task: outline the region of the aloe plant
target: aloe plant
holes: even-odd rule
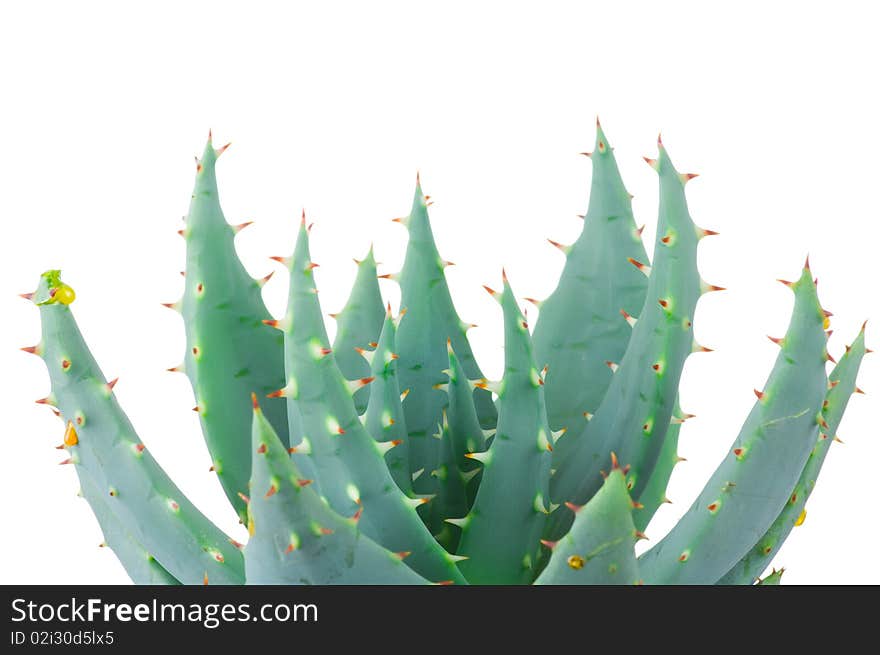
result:
[[[225,494],[250,534],[246,545],[231,540],[189,502],[140,440],[80,333],[71,308],[76,295],[57,270],[44,272],[29,299],[39,308],[43,338],[27,351],[44,359],[53,389],[40,403],[51,406],[64,423],[64,446],[107,542],[135,583],[162,584],[590,584],[754,584],[805,513],[805,506],[852,393],[865,349],[864,326],[829,376],[826,372],[829,315],[820,304],[808,261],[794,283],[792,319],[766,383],[725,457],[685,515],[667,535],[638,557],[635,547],[661,503],[676,462],[679,430],[687,417],[676,400],[684,363],[692,353],[708,350],[693,341],[693,316],[701,295],[722,289],[703,281],[696,267],[698,243],[716,233],[692,223],[684,187],[695,175],[679,173],[659,138],[659,156],[647,160],[659,177],[659,214],[653,261],[649,262],[611,146],[598,121],[591,191],[581,236],[570,247],[554,243],[566,257],[557,289],[542,303],[532,332],[505,274],[499,291],[486,287],[503,312],[504,374],[497,382],[484,378],[467,337],[468,324],[457,315],[429,221],[427,200],[418,181],[409,215],[396,220],[408,229],[407,255],[401,273],[382,275],[401,284],[401,310],[396,317],[381,297],[372,247],[363,260],[331,344],[323,319],[304,212],[291,256],[273,257],[286,268],[290,283],[286,314],[274,319],[261,300],[263,281],[250,278],[235,251],[234,236],[247,225],[231,226],[221,211],[214,168],[225,147],[215,150],[210,137],[200,160],[184,229],[188,262],[183,297],[168,306],[181,312],[186,330],[186,353],[179,367],[191,381],[204,439]],[[774,571],[761,584],[778,584],[781,572]]]

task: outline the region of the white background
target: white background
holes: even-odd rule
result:
[[[447,273],[460,316],[481,326],[470,334],[479,359],[489,376],[501,373],[500,311],[479,285],[498,284],[503,265],[520,296],[544,297],[554,288],[563,257],[543,239],[573,242],[586,204],[591,164],[577,152],[592,148],[597,113],[613,145],[648,243],[653,243],[658,182],[640,156],[653,154],[659,129],[678,169],[702,174],[687,187],[695,222],[723,234],[702,243],[699,256],[703,277],[730,290],[701,299],[694,323],[698,340],[717,351],[690,358],[680,390],[684,409],[697,415],[682,431],[681,454],[690,460],[676,471],[668,494],[676,503],[661,510],[647,535],[657,541],[688,506],[733,440],[777,353],[765,335],[783,335],[793,298],[774,278],[795,276],[809,251],[824,305],[834,312],[831,351],[838,356],[866,318],[880,319],[877,285],[878,177],[877,17],[849,2],[824,10],[808,2],[739,3],[727,10],[714,3],[320,3],[320,9],[258,3],[142,3],[6,3],[0,17],[0,215],[3,227],[0,292],[3,429],[0,441],[0,471],[5,509],[0,577],[2,583],[107,583],[128,581],[111,552],[96,547],[102,539],[69,467],[57,467],[63,425],[34,400],[49,392],[43,363],[17,350],[39,339],[38,312],[14,294],[32,290],[42,270],[58,267],[78,293],[74,313],[107,377],[121,376],[116,393],[153,453],[200,508],[239,539],[245,538],[209,469],[187,380],[163,370],[177,363],[185,347],[181,319],[158,304],[179,297],[185,245],[175,233],[187,208],[197,154],[211,126],[217,143],[234,141],[218,167],[223,207],[230,222],[257,221],[236,240],[246,267],[257,277],[274,269],[267,256],[288,253],[301,207],[315,223],[311,239],[324,311],[341,308],[360,258],[373,240],[384,272],[395,272],[404,258],[405,232],[388,219],[408,212],[417,169],[435,204],[430,211],[441,255],[457,263]],[[804,526],[796,529],[774,563],[787,567],[786,583],[879,583],[876,475],[880,460],[877,424],[878,360],[867,357],[859,383],[870,395],[854,397],[813,497]],[[282,312],[287,282],[276,278],[263,291],[272,312]],[[880,346],[879,325],[869,325],[868,345]],[[383,292],[396,304],[398,289],[383,281]]]

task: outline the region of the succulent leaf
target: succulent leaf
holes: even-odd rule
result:
[[[391,474],[398,486],[404,493],[412,494],[412,478],[409,468],[408,445],[408,437],[397,372],[396,339],[396,325],[389,308],[388,312],[384,319],[377,345],[373,353],[371,366],[367,371],[373,379],[369,385],[370,393],[364,420],[366,428],[376,441],[385,444],[396,444],[385,453],[385,461]]]
[[[379,339],[385,317],[385,311],[378,283],[375,257],[372,246],[363,260],[357,260],[357,274],[347,302],[341,311],[335,315],[337,330],[332,346],[340,370],[347,380],[358,380],[370,376],[370,366],[356,349],[370,349]],[[354,400],[358,414],[363,414],[366,410],[369,397],[375,385],[368,385],[360,388],[354,392]]]
[[[426,580],[405,565],[402,557],[381,547],[359,530],[359,516],[348,518],[341,516],[324,503],[293,462],[271,425],[263,415],[255,400],[252,431],[253,471],[251,483],[252,492],[248,506],[248,522],[252,535],[244,551],[247,584],[397,584],[401,585],[428,584]]]
[[[683,414],[676,399],[673,411],[673,418],[670,423],[665,434],[663,444],[653,471],[647,484],[638,498],[638,502],[642,507],[635,512],[633,517],[637,530],[644,532],[653,517],[661,505],[669,502],[666,494],[670,478],[676,465],[681,461],[678,451],[679,436],[682,422],[674,417],[679,417]]]
[[[645,263],[647,255],[633,217],[631,197],[624,186],[611,145],[597,121],[596,145],[590,157],[593,168],[589,202],[581,234],[567,254],[558,286],[548,298],[541,302],[533,337],[537,363],[541,367],[547,365],[546,388],[548,418],[552,428],[574,431],[584,422],[583,412],[595,413],[612,379],[606,361],[620,362],[633,331],[621,318],[621,310],[636,316],[644,304],[647,278],[627,261],[631,258]]]
[[[766,533],[785,506],[818,438],[820,414],[827,384],[825,369],[827,336],[823,328],[825,318],[816,294],[816,288],[809,268],[805,267],[799,280],[792,284],[795,300],[791,321],[774,368],[732,447],[687,512],[666,537],[640,557],[640,570],[648,584],[712,584],[726,574],[754,546],[754,536]]]
[[[528,584],[535,578],[541,536],[548,511],[550,460],[552,437],[546,415],[543,384],[537,369],[527,324],[515,301],[511,287],[506,279],[500,300],[504,316],[505,370],[498,401],[499,412],[497,430],[490,447],[481,457],[483,464],[482,482],[462,530],[458,554],[469,557],[458,566],[471,584]]]
[[[821,413],[828,427],[822,428],[801,475],[782,511],[765,534],[739,562],[719,580],[717,584],[751,584],[772,560],[792,530],[803,520],[806,503],[814,489],[819,474],[850,398],[856,391],[856,378],[865,351],[864,326],[828,377],[832,386],[827,392]]]
[[[283,337],[263,323],[271,317],[263,302],[260,282],[251,278],[238,258],[234,243],[236,231],[226,220],[220,207],[215,168],[218,155],[209,138],[197,168],[195,184],[183,234],[186,242],[186,265],[185,290],[179,306],[186,327],[186,351],[184,369],[192,385],[203,434],[214,464],[214,470],[230,502],[243,520],[246,510],[239,494],[246,493],[250,470],[250,454],[246,437],[250,428],[249,394],[253,389],[264,396],[284,384]],[[276,427],[284,443],[289,442],[287,412],[284,397],[266,400],[265,414]]]
[[[608,475],[600,489],[586,505],[567,507],[575,516],[571,530],[558,542],[546,542],[545,546],[552,547],[552,554],[547,566],[534,583],[539,585],[548,584],[577,585],[592,584],[636,584],[639,580],[639,571],[634,549],[639,534],[633,522],[633,504],[627,489],[625,476],[620,468],[615,466]]]
[[[41,356],[47,366],[52,386],[51,398],[62,418],[72,424],[76,432],[76,440],[68,439],[71,462],[99,488],[105,490],[106,503],[128,534],[159,562],[168,573],[183,584],[202,584],[206,571],[210,580],[218,584],[240,584],[244,581],[242,556],[226,536],[197,509],[171,480],[143,444],[117,401],[114,393],[84,341],[68,304],[52,301],[55,289],[62,288],[58,271],[49,271],[41,277],[34,299],[39,306],[42,330]]]
[[[343,516],[352,516],[361,511],[360,526],[364,533],[392,552],[411,552],[405,563],[429,580],[452,580],[461,583],[465,580],[458,572],[451,557],[433,538],[412,508],[413,504],[396,484],[386,465],[381,448],[363,426],[356,411],[351,392],[335,361],[323,322],[309,251],[308,232],[303,219],[300,227],[293,256],[290,261],[290,282],[287,315],[280,323],[284,332],[288,385],[302,422],[303,433],[307,435],[311,448],[308,454],[293,454],[294,461],[304,474],[317,481],[320,493],[327,498],[330,507]],[[352,498],[351,489],[356,489],[359,494]]]
[[[696,250],[700,235],[689,214],[682,180],[663,145],[658,140],[659,154],[655,164],[660,184],[660,205],[657,236],[646,296],[627,349],[619,364],[608,363],[614,372],[607,392],[591,420],[582,422],[578,430],[569,432],[554,453],[555,474],[551,481],[551,496],[555,502],[585,503],[603,483],[599,471],[611,451],[630,466],[628,485],[637,499],[648,482],[664,442],[685,360],[692,351],[694,309],[702,291],[696,264]],[[571,519],[558,509],[551,528],[550,539],[563,534]]]
[[[426,199],[418,182],[410,214],[402,222],[406,225],[409,236],[404,265],[398,279],[402,293],[401,308],[407,311],[400,323],[397,336],[398,374],[401,388],[410,390],[404,405],[409,438],[410,473],[435,471],[441,463],[441,442],[432,436],[442,419],[442,410],[447,401],[445,394],[434,386],[446,381],[443,372],[447,367],[447,339],[451,343],[468,378],[477,379],[484,377],[477,364],[466,336],[466,328],[454,308],[445,276],[445,264],[438,253],[429,222]],[[484,428],[494,428],[496,412],[489,393],[479,389],[474,392],[474,400],[480,422]],[[413,482],[414,491],[420,494],[437,494],[438,479],[429,475],[420,475]],[[426,506],[424,517],[433,534],[444,529],[442,511]]]

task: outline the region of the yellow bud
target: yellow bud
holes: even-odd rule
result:
[[[78,436],[72,421],[68,421],[65,431],[63,440],[65,445],[69,447],[74,446],[78,444]]]
[[[65,284],[63,284],[56,288],[53,298],[56,301],[64,305],[69,305],[76,299],[76,295],[73,289]]]
[[[585,561],[583,558],[577,555],[571,555],[567,560],[568,565],[573,569],[577,570],[583,568]]]

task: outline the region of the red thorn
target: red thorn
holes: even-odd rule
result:
[[[859,387],[855,387],[854,393],[860,394],[862,395],[866,395],[866,392]]]
[[[306,268],[310,271],[311,270],[320,266],[319,264],[314,262],[310,262]]]
[[[715,285],[707,284],[705,288],[707,292],[722,291],[726,290],[726,288],[719,286]]]
[[[572,511],[573,513],[577,513],[581,510],[583,506],[581,505],[577,505],[571,502],[566,502],[564,503],[566,507]]]
[[[411,555],[411,551],[399,551],[401,552],[396,552],[395,554],[398,558],[402,560]]]
[[[171,309],[176,309],[176,303],[160,303],[162,306]]]
[[[329,355],[332,351],[332,349],[327,347],[323,347],[325,348],[321,348],[319,352],[323,356]]]
[[[274,319],[268,319],[261,321],[266,325],[275,328],[279,328],[279,321]]]
[[[224,153],[231,145],[231,142],[228,142],[216,151],[216,155],[214,156],[218,157]]]
[[[643,157],[643,158],[646,162],[650,166],[656,170],[657,165],[657,161],[658,160],[647,157]]]
[[[305,209],[303,207],[301,215],[301,226],[304,227],[305,227],[305,223],[306,219]]]
[[[32,301],[35,294],[31,292],[32,293],[25,293],[19,294],[20,297],[26,300]]]
[[[257,448],[256,452],[259,454],[265,454],[267,451],[267,445],[264,443]]]
[[[185,230],[186,229],[181,229],[177,231],[177,234],[185,238],[186,235]]]
[[[284,265],[287,266],[289,262],[289,258],[284,257],[280,256],[273,256],[269,257],[270,260],[275,261]]]
[[[383,274],[376,276],[380,279],[394,279],[395,275],[396,274],[388,273],[387,274]]]
[[[699,176],[699,174],[695,173],[686,173],[681,175],[685,183]]]
[[[483,285],[483,287],[488,293],[494,297],[498,296],[498,292],[486,285]]]
[[[547,239],[548,242],[555,247],[563,252],[566,252],[567,248],[567,247],[560,243],[551,239]]]
[[[825,355],[826,359],[832,363],[836,365],[837,361],[830,353],[826,352]]]
[[[302,487],[300,488],[305,487],[313,483],[313,479],[307,479],[303,478],[301,479],[297,479],[296,482],[297,486]]]
[[[200,409],[198,405],[197,405],[192,408],[192,411],[197,412],[197,413],[200,412]]]
[[[39,354],[39,345],[35,345],[37,346],[23,347],[20,349],[25,352],[30,354],[37,355]]]
[[[59,462],[59,465],[66,465],[73,464],[74,462],[73,458],[69,458],[61,462]]]
[[[346,433],[346,432],[341,426],[337,428],[337,433],[340,435],[342,435]]]
[[[706,229],[702,229],[701,231],[701,235],[705,237],[710,236],[714,236],[719,235],[719,232],[712,230]]]
[[[541,539],[540,543],[545,546],[549,549],[551,550],[555,549],[556,546],[558,542],[557,541],[553,541]]]
[[[285,551],[285,553],[289,553],[288,554],[292,552],[296,549],[293,543],[290,543]]]
[[[621,470],[624,475],[627,475],[629,472],[631,468],[631,466],[630,464],[626,464]]]
[[[658,299],[659,305],[665,309],[668,308],[669,304],[668,300],[661,298],[662,299]]]
[[[166,369],[167,372],[183,372],[183,368],[181,364],[177,366]]]
[[[761,401],[762,401],[765,396],[765,393],[756,389],[752,390],[760,402]]]
[[[253,221],[247,221],[233,226],[233,230],[236,234],[249,226],[253,224]]]
[[[611,465],[612,463],[611,469],[614,470],[620,468],[619,466],[618,459],[615,452],[612,451],[610,455],[611,457]]]
[[[272,484],[269,489],[265,494],[265,498],[268,498],[274,495],[278,490],[276,485]]]
[[[235,540],[230,538],[229,540],[230,544],[234,546],[236,549],[241,550],[244,548],[244,544],[241,543]]]
[[[286,389],[282,388],[267,394],[266,398],[279,398],[284,396],[285,390]]]
[[[247,504],[251,503],[250,502],[250,498],[244,494],[240,492],[238,492],[238,496]]]
[[[645,225],[642,225],[638,227],[636,231],[639,236],[641,236],[645,228]]]
[[[832,317],[833,315],[833,313],[829,311],[825,310],[822,310],[823,315],[826,317]]]
[[[804,266],[804,270],[808,271],[812,270],[810,268],[810,264],[809,255],[807,255],[806,258]]]
[[[319,530],[322,535],[328,535],[333,534],[334,531],[332,529],[324,527],[320,527]]]
[[[141,443],[139,443],[134,446],[136,451],[141,454],[145,449],[145,445]]]
[[[593,157],[591,152],[585,152],[587,151],[579,153],[579,155],[585,156],[589,158]]]
[[[117,377],[107,383],[107,387],[111,390],[113,390],[119,379],[118,377]]]
[[[42,404],[51,405],[54,403],[53,402],[49,396],[42,398],[35,401],[37,404]]]
[[[768,339],[775,344],[781,347],[783,344],[784,339],[782,338],[776,338],[768,335]]]
[[[782,279],[777,279],[777,281],[781,283],[787,287],[792,289],[795,287],[795,283],[793,282]]]

